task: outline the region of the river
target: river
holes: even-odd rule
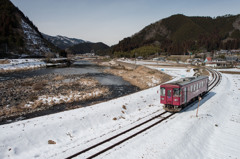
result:
[[[12,122],[20,120],[32,118],[34,117],[46,115],[59,112],[64,111],[72,107],[80,105],[83,107],[90,105],[94,103],[106,101],[112,99],[133,93],[139,90],[139,88],[130,84],[129,82],[125,81],[120,77],[110,74],[103,73],[104,69],[109,69],[111,68],[99,66],[91,63],[87,61],[79,61],[74,63],[69,67],[58,68],[54,67],[50,68],[43,68],[35,70],[19,72],[4,74],[0,75],[0,82],[2,81],[14,79],[26,78],[30,77],[50,74],[69,75],[84,75],[87,77],[92,77],[96,79],[103,86],[108,87],[111,93],[109,95],[95,99],[87,101],[81,102],[76,102],[65,104],[59,104],[52,107],[46,110],[42,110],[37,112],[31,113],[21,116],[17,116],[9,118],[2,119],[2,121],[0,121],[0,124],[3,124]]]

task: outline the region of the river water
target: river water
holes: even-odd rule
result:
[[[108,67],[104,67],[95,65],[87,61],[79,61],[74,63],[69,67],[59,68],[53,67],[55,68],[44,68],[35,70],[20,72],[6,74],[0,75],[0,82],[2,81],[14,79],[25,78],[36,76],[51,74],[68,75],[84,75],[87,77],[92,77],[99,81],[99,83],[103,86],[108,87],[111,93],[108,95],[100,98],[82,102],[75,102],[67,104],[59,104],[54,106],[47,110],[44,110],[24,115],[25,116],[19,116],[3,119],[0,123],[1,124],[3,124],[20,120],[27,119],[35,117],[59,112],[63,111],[72,107],[75,107],[79,105],[84,107],[85,106],[93,104],[93,103],[105,101],[133,93],[139,90],[139,88],[130,84],[129,82],[125,81],[120,77],[111,74],[107,74],[102,71],[105,69],[109,69]]]

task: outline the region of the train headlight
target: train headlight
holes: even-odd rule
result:
[[[178,101],[178,99],[174,99],[174,101]]]
[[[161,98],[161,100],[164,100],[164,98]]]

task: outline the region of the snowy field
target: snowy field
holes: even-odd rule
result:
[[[168,60],[164,62],[162,61],[152,61],[148,60],[150,61],[142,60],[138,60],[134,61],[136,60],[126,59],[118,59],[118,61],[129,63],[133,64],[142,65],[155,65],[170,66],[178,63],[175,62],[177,61],[168,61]],[[188,63],[179,61],[179,64],[190,64]]]
[[[83,149],[130,127],[155,115],[157,111],[163,111],[160,103],[159,94],[159,86],[106,102],[83,108],[63,112],[0,126],[0,158],[28,159],[37,158],[65,158]],[[106,153],[96,158],[123,158],[136,159],[140,158],[153,159],[157,158],[170,159],[209,158],[213,159],[226,158],[240,158],[240,109],[239,105],[240,101],[240,75],[222,74],[223,76],[221,84],[210,92],[208,96],[201,101],[199,111],[199,116],[196,118],[196,112],[197,104],[185,111],[174,115],[171,119],[154,127],[142,134],[128,141]],[[174,76],[175,80],[182,77],[192,76],[193,70],[174,68],[155,68],[156,69],[163,69],[164,72]],[[51,139],[54,144],[47,144]]]

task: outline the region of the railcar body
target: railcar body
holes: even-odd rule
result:
[[[197,77],[186,77],[174,82],[163,84],[160,87],[160,93],[161,91],[160,99],[160,103],[164,104],[164,109],[171,112],[177,112],[187,105],[190,101],[194,100],[199,96],[201,96],[208,91],[208,83],[209,81],[208,76],[199,76]]]

